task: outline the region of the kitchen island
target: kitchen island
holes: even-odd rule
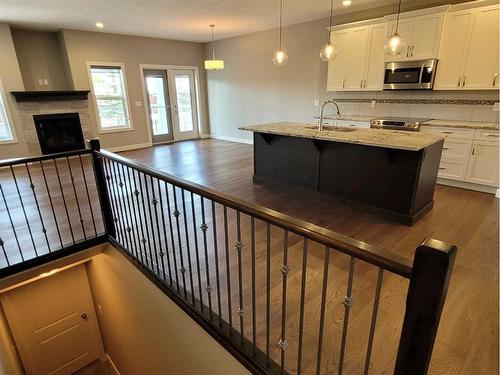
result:
[[[290,184],[332,195],[402,223],[410,225],[432,208],[434,192],[444,140],[440,135],[416,132],[378,129],[344,128],[325,125],[323,131],[319,132],[316,125],[300,123],[282,122],[240,127],[240,130],[254,131],[254,182],[272,180]]]

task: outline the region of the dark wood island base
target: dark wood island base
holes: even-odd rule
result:
[[[269,180],[278,181],[328,194],[366,208],[368,212],[375,212],[387,218],[408,225],[412,225],[433,207],[433,197],[444,140],[440,140],[419,150],[409,150],[367,145],[254,132],[254,182],[262,182]]]

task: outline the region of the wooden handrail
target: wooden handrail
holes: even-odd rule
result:
[[[410,279],[412,275],[412,261],[392,253],[386,249],[369,244],[304,221],[256,204],[250,203],[181,178],[169,174],[116,154],[106,150],[95,150],[94,152],[104,157],[171,184],[209,199],[213,201],[284,229],[324,245],[348,255],[364,261],[406,278]]]

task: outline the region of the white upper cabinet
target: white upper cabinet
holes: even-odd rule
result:
[[[383,83],[384,63],[384,53],[383,49],[385,38],[387,31],[387,23],[380,23],[380,19],[347,25],[343,25],[332,32],[333,42],[337,49],[338,54],[333,62],[329,62],[327,88],[328,91],[351,91],[382,90]]]
[[[404,61],[430,59],[438,57],[442,33],[446,11],[449,6],[441,6],[420,11],[415,11],[401,14],[398,28],[398,32],[406,41],[406,48],[400,55],[394,56],[387,55],[385,61]],[[392,35],[396,30],[396,24],[395,15],[385,17],[389,20],[388,36]],[[425,14],[419,15],[422,13],[429,13]]]
[[[496,4],[477,8],[460,10],[449,12],[446,18],[446,22],[440,54],[435,86],[435,90],[479,90],[498,89],[499,85],[499,13],[500,6]]]

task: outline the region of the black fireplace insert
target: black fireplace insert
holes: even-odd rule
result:
[[[84,138],[78,113],[63,113],[61,114],[53,114],[35,115],[33,116],[37,132],[42,153],[47,154],[84,149],[85,147]]]

